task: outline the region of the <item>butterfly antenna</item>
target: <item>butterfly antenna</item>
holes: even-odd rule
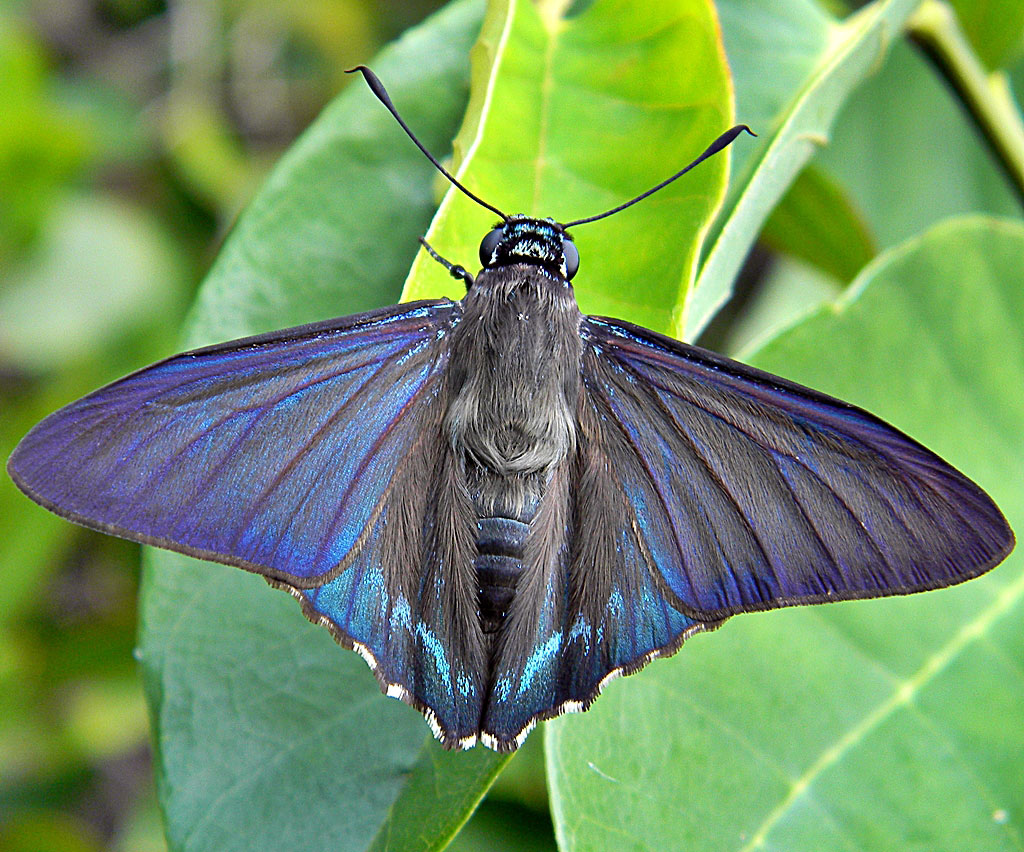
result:
[[[378,100],[385,106],[412,141],[434,166],[441,173],[457,188],[467,196],[483,207],[498,215],[503,221],[507,221],[509,217],[497,208],[483,200],[465,187],[462,183],[446,170],[418,139],[400,115],[391,100],[384,86],[372,70],[365,66],[360,65],[345,71],[348,73],[361,72],[369,87]]]
[[[562,224],[563,229],[596,221],[617,213],[637,203],[665,187],[710,157],[727,147],[744,131],[753,137],[757,135],[745,125],[737,125],[721,135],[698,157],[684,168],[655,186],[630,200],[600,214]]]

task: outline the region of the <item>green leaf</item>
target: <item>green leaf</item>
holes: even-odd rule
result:
[[[694,339],[731,294],[734,278],[767,216],[819,146],[825,144],[835,116],[852,91],[884,56],[892,40],[916,4],[916,0],[876,0],[840,23],[830,18],[811,0],[783,0],[777,3],[756,3],[749,0],[719,0],[723,36],[736,83],[738,117],[762,135],[757,146],[741,163],[705,249],[687,312],[683,339]]]
[[[172,850],[365,849],[401,792],[428,735],[418,714],[398,702],[381,700],[379,688],[360,657],[340,651],[327,632],[302,620],[289,597],[272,591],[260,578],[231,569],[152,551],[147,553],[139,654],[154,721],[158,792],[165,815],[169,845]]]
[[[408,776],[401,796],[396,800],[389,817],[378,833],[371,847],[374,852],[443,848],[456,833],[476,807],[481,797],[511,758],[511,756],[498,756],[481,747],[459,755],[445,752],[432,741],[429,747],[422,750],[416,765]]]
[[[875,255],[873,240],[864,222],[844,191],[828,174],[812,164],[804,169],[772,212],[761,233],[761,241],[776,251],[785,252],[814,266],[843,283],[849,282]]]
[[[564,221],[600,213],[646,190],[694,158],[732,122],[729,81],[711,5],[704,1],[631,3],[615,0],[598,1],[574,18],[561,15],[567,3],[508,0],[492,3],[473,57],[473,97],[456,143],[457,175],[474,192],[508,213],[524,212]],[[696,256],[704,231],[724,192],[726,158],[719,155],[646,202],[618,215],[573,230],[582,260],[575,286],[583,311],[624,317],[664,332],[679,331],[682,305],[692,281]],[[453,189],[446,194],[427,237],[441,254],[467,267],[475,265],[480,240],[494,222],[495,216]],[[408,300],[443,291],[458,299],[462,294],[441,266],[422,253],[412,268],[403,297]]]
[[[823,850],[1021,850],[1024,806],[1019,757],[1024,751],[1024,633],[1024,574],[1019,553],[983,579],[924,595],[784,610],[733,619],[714,634],[693,639],[680,654],[610,688],[585,716],[560,719],[546,727],[553,810],[561,849]],[[1018,318],[1024,314],[1024,291],[1019,285],[1020,258],[1024,255],[1024,224],[980,218],[948,222],[884,255],[864,271],[843,299],[818,311],[767,346],[755,360],[757,365],[865,406],[926,443],[987,488],[1017,529],[1024,529],[1024,458],[1019,449],[1024,426],[1024,339]]]
[[[340,650],[326,631],[305,621],[291,599],[242,571],[152,550],[148,553],[141,599],[139,654],[153,720],[158,789],[172,850],[367,849],[376,838],[401,837],[407,849],[440,847],[466,818],[506,759],[488,752],[444,754],[416,711],[382,695],[372,674],[357,655]],[[393,301],[432,209],[432,169],[407,141],[394,139],[392,120],[360,84],[344,92],[282,160],[236,226],[201,291],[187,337],[196,344],[361,310]],[[479,2],[456,3],[386,51],[373,63],[399,100],[409,102],[407,116],[436,151],[451,137],[465,106],[465,57],[480,21]]]

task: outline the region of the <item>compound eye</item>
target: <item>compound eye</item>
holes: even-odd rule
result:
[[[580,260],[578,250],[572,241],[566,238],[563,238],[562,248],[565,265],[565,274],[567,280],[571,280],[578,270]]]
[[[483,239],[480,244],[479,255],[481,264],[484,268],[488,268],[492,262],[494,253],[504,236],[504,225],[499,225],[491,230]]]

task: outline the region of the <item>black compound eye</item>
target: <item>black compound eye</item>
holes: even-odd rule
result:
[[[567,280],[571,280],[578,270],[580,260],[578,250],[572,241],[563,237],[562,248],[563,256],[565,264],[565,275]]]
[[[495,251],[504,236],[504,226],[497,226],[490,231],[481,241],[479,253],[481,265],[485,268],[490,266]]]

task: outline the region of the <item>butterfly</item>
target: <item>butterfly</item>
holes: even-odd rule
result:
[[[690,635],[718,627],[733,614],[786,606],[917,592],[956,584],[990,570],[1011,551],[1015,537],[998,508],[978,486],[921,445],[867,412],[831,397],[621,320],[582,315],[570,284],[580,261],[568,229],[612,214],[658,190],[734,140],[744,126],[725,133],[694,162],[652,190],[606,213],[568,223],[503,213],[470,193],[423,150],[370,70],[359,67],[371,88],[420,148],[457,187],[501,218],[480,244],[481,270],[475,277],[426,247],[467,288],[466,297],[410,303],[189,351],[134,373],[55,412],[30,431],[8,460],[10,476],[29,497],[65,518],[100,531],[256,572],[297,599],[305,615],[367,660],[383,690],[420,710],[445,747],[514,750],[539,720],[588,707],[608,681],[676,651]]]

